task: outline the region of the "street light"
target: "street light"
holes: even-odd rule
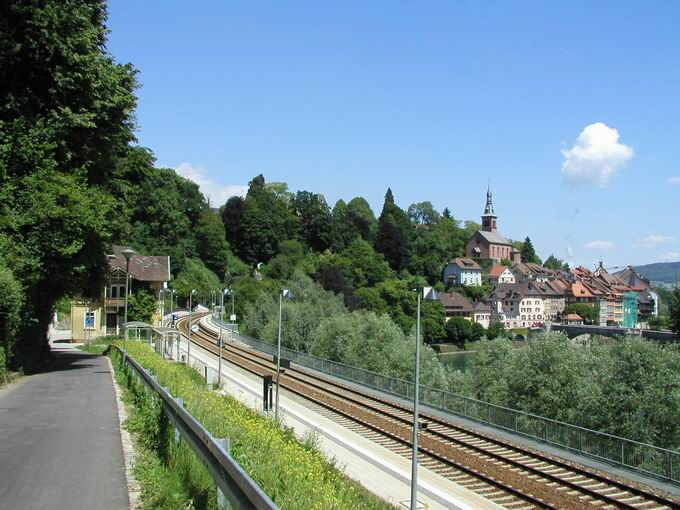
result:
[[[211,296],[211,313],[214,318],[214,308],[216,300],[216,293],[214,290],[210,290]]]
[[[120,253],[125,257],[126,261],[126,283],[125,298],[124,321],[124,348],[123,365],[125,364],[126,358],[126,346],[128,338],[128,325],[127,316],[128,306],[129,284],[130,277],[129,270],[129,264],[131,257],[137,253],[133,250],[131,248],[127,248]]]
[[[436,292],[432,287],[418,287],[417,292],[417,310],[416,333],[416,353],[415,376],[414,401],[413,436],[412,468],[411,481],[411,491],[410,510],[416,510],[417,506],[417,482],[418,454],[419,402],[419,381],[420,349],[420,317],[421,299],[432,301],[439,299]]]
[[[197,292],[194,288],[190,293],[189,298],[189,331],[188,335],[187,358],[187,365],[191,366],[190,365],[190,352],[191,340],[192,326],[191,322],[192,316],[192,296]]]
[[[171,320],[174,327],[173,312],[173,307],[176,291],[177,290],[174,289],[170,290],[171,295],[170,302],[170,312]]]
[[[276,390],[275,413],[275,419],[278,420],[279,410],[280,379],[281,348],[282,316],[282,302],[283,298],[290,299],[294,298],[292,291],[284,288],[279,297],[279,312],[278,335],[277,353],[276,376]]]
[[[220,302],[221,300],[219,319],[219,346],[218,369],[218,379],[217,384],[219,389],[221,382],[221,371],[222,361],[223,339],[223,320],[224,298],[225,295],[232,295],[232,304],[233,300],[234,291],[226,288],[220,292]]]

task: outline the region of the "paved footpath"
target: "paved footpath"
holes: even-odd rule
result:
[[[116,400],[108,359],[84,353],[69,346],[54,346],[53,351],[55,360],[51,371],[23,378],[0,391],[0,509],[25,510],[55,509],[84,510],[121,510],[129,508]]]

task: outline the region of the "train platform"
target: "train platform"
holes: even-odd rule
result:
[[[121,510],[129,508],[129,497],[125,471],[117,403],[110,366],[107,358],[82,352],[69,345],[53,346],[54,359],[50,371],[24,377],[0,390],[0,507],[18,510],[33,510],[47,508],[81,510]]]
[[[348,475],[361,483],[370,490],[400,507],[409,508],[410,497],[411,461],[404,457],[348,429],[304,405],[295,397],[282,390],[280,401],[281,418],[285,425],[293,428],[299,437],[312,433],[316,435],[319,447],[331,458],[335,459]],[[419,508],[473,510],[496,510],[502,507],[424,467],[419,466]],[[222,385],[224,390],[252,408],[262,409],[262,379],[224,360],[222,366]],[[214,380],[218,366],[217,357],[194,343],[191,349],[191,363],[201,371],[208,367],[209,380]],[[186,355],[186,341],[181,346],[181,355]]]

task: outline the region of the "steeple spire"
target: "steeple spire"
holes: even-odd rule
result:
[[[484,212],[482,216],[482,230],[489,232],[496,232],[497,226],[497,217],[495,214],[492,201],[492,195],[490,187],[490,179],[489,181],[487,191],[486,204]]]
[[[486,204],[484,212],[485,215],[492,215],[496,214],[494,212],[492,200],[492,193],[490,189],[490,179],[489,179],[486,198]]]

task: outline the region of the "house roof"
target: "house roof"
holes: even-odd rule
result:
[[[575,313],[569,313],[563,318],[569,321],[583,321],[583,318],[579,315]]]
[[[130,258],[129,265],[129,271],[133,278],[139,281],[166,282],[170,280],[170,261],[169,256],[154,256],[135,254]],[[120,270],[125,272],[126,268],[126,260],[122,252],[130,247],[114,245],[112,246],[113,252],[109,260],[111,270]]]
[[[460,268],[466,270],[477,270],[481,271],[481,267],[473,260],[469,258],[462,258],[458,257],[451,260],[449,263],[455,265]]]
[[[492,312],[492,308],[489,304],[482,302],[477,302],[473,304],[473,308],[474,312],[479,313],[488,313]]]
[[[489,275],[491,277],[498,277],[502,274],[507,270],[509,270],[510,269],[506,266],[502,265],[496,265],[490,270]]]
[[[469,312],[471,313],[473,310],[473,306],[465,297],[460,294],[456,293],[439,293],[438,296],[441,301],[446,313],[446,311]]]
[[[476,233],[485,239],[488,243],[493,244],[500,244],[505,245],[512,246],[510,242],[502,236],[496,232],[491,232],[480,230],[479,229]]]

